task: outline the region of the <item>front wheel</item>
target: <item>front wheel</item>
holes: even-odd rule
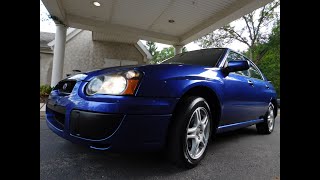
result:
[[[174,115],[172,119],[173,123],[170,128],[168,139],[168,155],[169,159],[179,166],[191,168],[197,165],[205,155],[207,148],[208,143],[211,136],[212,119],[211,114],[210,108],[204,98],[192,96],[187,98],[180,105]]]
[[[271,134],[274,129],[275,123],[274,109],[274,105],[271,103],[270,102],[268,109],[268,110],[264,118],[264,122],[256,124],[256,127],[259,134]]]

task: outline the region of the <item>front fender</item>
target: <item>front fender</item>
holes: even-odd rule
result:
[[[185,94],[192,89],[198,87],[204,87],[209,89],[215,93],[218,99],[221,104],[222,107],[223,105],[222,101],[224,93],[222,89],[223,85],[223,81],[219,81],[213,80],[211,81],[202,81],[191,83],[190,85],[183,89],[179,97],[183,96]]]
[[[210,89],[215,92],[220,101],[223,96],[223,90],[222,90],[224,82],[223,81],[223,75],[218,71],[208,68],[199,68],[190,72],[190,70],[183,74],[184,70],[177,72],[180,74],[174,73],[176,74],[170,74],[170,72],[160,77],[158,76],[153,76],[146,72],[146,77],[144,77],[138,90],[137,96],[152,97],[180,98],[188,91],[193,88],[199,86],[206,87]]]
[[[146,97],[158,97],[175,98],[179,98],[185,93],[192,88],[198,86],[204,86],[209,88],[216,93],[219,98],[223,96],[222,85],[223,87],[223,75],[218,68],[202,66],[184,65],[176,65],[168,64],[166,65],[157,66],[139,67],[139,68],[145,75],[142,80],[139,88],[136,95]]]

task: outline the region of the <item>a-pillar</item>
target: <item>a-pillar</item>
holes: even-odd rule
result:
[[[52,72],[51,87],[55,86],[62,78],[63,76],[63,70],[64,62],[65,50],[66,36],[67,26],[66,26],[62,24],[56,24],[55,42],[54,47],[53,64],[52,68]]]

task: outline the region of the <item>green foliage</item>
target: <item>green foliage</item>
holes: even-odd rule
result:
[[[196,41],[200,46],[204,48],[217,47],[224,47],[228,45],[234,41],[240,42],[244,44],[249,48],[248,55],[251,59],[255,62],[259,61],[260,56],[256,52],[256,48],[258,44],[264,43],[268,41],[270,33],[267,29],[271,29],[269,28],[269,24],[279,19],[279,12],[276,11],[276,9],[280,4],[280,0],[276,0],[242,17],[236,21],[238,22],[237,27],[232,25],[232,23],[226,25],[220,28],[209,34],[202,37]]]
[[[147,44],[147,48],[151,55],[153,56],[157,56],[157,51],[158,53],[157,48],[155,42],[149,41],[147,41],[146,46]]]
[[[280,0],[276,0],[259,9],[252,12],[242,17],[238,21],[243,23],[238,23],[237,28],[231,24],[226,25],[207,35],[201,38],[196,41],[200,46],[204,48],[215,47],[224,47],[234,41],[240,42],[244,44],[248,47],[248,50],[242,53],[254,61],[261,70],[267,79],[271,81],[275,88],[279,97],[280,97],[280,21],[279,14],[276,10],[280,5]],[[266,30],[272,28],[272,32]]]
[[[146,45],[148,50],[152,56],[152,60],[149,62],[152,64],[156,64],[160,63],[165,60],[174,56],[174,52],[175,50],[173,46],[167,47],[169,48],[164,48],[160,51],[157,51],[157,48],[155,43],[150,41],[147,41]],[[183,47],[182,52],[187,52],[187,51],[186,47]]]
[[[52,90],[52,88],[48,85],[40,85],[40,96],[48,96]]]
[[[168,47],[170,48],[165,48],[161,50],[157,57],[155,58],[155,62],[158,63],[159,63],[166,59],[170,58],[174,56],[174,47]]]
[[[262,54],[261,52],[265,51],[265,49],[268,49],[268,51],[264,52],[263,56],[261,58],[257,63],[257,65],[263,73],[267,78],[267,79],[271,81],[275,88],[279,98],[280,96],[280,21],[281,20],[277,21],[274,27],[267,43],[259,44],[257,45],[256,50],[257,48],[256,56]]]

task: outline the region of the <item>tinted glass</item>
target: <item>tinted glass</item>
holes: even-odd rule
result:
[[[162,63],[162,64],[169,63],[176,63],[189,64],[196,65],[211,66],[216,66],[218,61],[219,61],[225,51],[225,49],[204,49],[202,50],[192,51],[184,53],[179,54],[163,62]]]
[[[237,53],[230,51],[226,60],[228,62],[231,61],[246,60],[243,56]],[[233,73],[235,73],[240,75],[249,76],[248,70],[243,70],[245,71],[238,71]],[[226,67],[227,65],[227,64],[226,62]]]
[[[250,77],[258,79],[263,80],[262,76],[261,75],[254,65],[250,62],[250,68],[248,69],[249,75]]]
[[[243,60],[242,56],[240,54],[230,51],[227,58],[227,62],[231,61],[242,60]]]

